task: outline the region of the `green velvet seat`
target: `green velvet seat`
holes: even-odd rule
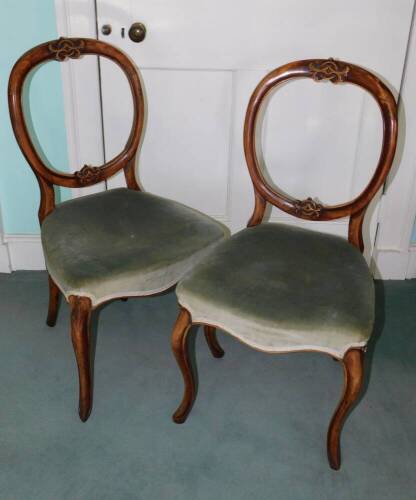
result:
[[[341,358],[349,348],[365,346],[371,334],[374,315],[374,290],[373,281],[366,263],[360,252],[343,238],[286,225],[269,223],[243,230],[222,243],[181,281],[177,288],[178,302],[191,314],[193,322],[215,325],[225,330],[243,342],[257,349],[274,353],[307,350],[318,350]]]
[[[93,306],[116,297],[149,295],[165,290],[176,284],[180,278],[218,243],[226,235],[226,229],[219,223],[199,212],[174,201],[130,189],[120,188],[67,201],[57,206],[53,212],[46,217],[42,225],[42,242],[48,270],[55,282],[67,298],[72,295],[90,297]]]

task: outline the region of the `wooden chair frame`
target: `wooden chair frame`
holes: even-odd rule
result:
[[[266,75],[253,92],[246,113],[244,131],[244,151],[255,194],[255,204],[253,213],[248,223],[248,227],[255,226],[263,221],[267,202],[298,218],[316,221],[326,221],[349,216],[348,241],[363,253],[364,247],[362,232],[363,222],[367,207],[377,192],[384,183],[392,165],[396,148],[398,127],[396,102],[390,90],[374,75],[361,67],[341,61],[317,59],[296,61],[280,67]],[[366,90],[374,97],[380,109],[383,122],[383,137],[381,151],[375,172],[365,189],[353,200],[342,204],[331,206],[323,205],[310,198],[303,200],[294,199],[279,192],[269,184],[262,174],[256,151],[256,127],[260,110],[270,92],[284,82],[299,78],[308,78],[318,82],[327,80],[334,84],[347,83],[354,84]],[[327,452],[330,465],[335,470],[340,469],[340,436],[343,424],[360,391],[363,380],[364,349],[353,348],[347,351],[341,361],[344,372],[344,388],[342,396],[330,423],[327,436]],[[190,327],[193,323],[191,315],[185,308],[181,308],[172,336],[172,348],[183,376],[185,389],[183,399],[172,419],[177,423],[183,423],[189,414],[196,396],[195,380],[192,368],[187,337]],[[215,332],[215,325],[204,325],[211,332]]]
[[[41,226],[45,218],[55,209],[55,200],[54,185],[75,188],[87,187],[105,180],[123,169],[128,189],[141,191],[135,175],[136,158],[143,131],[145,104],[140,78],[133,62],[121,51],[112,45],[94,39],[78,38],[61,38],[37,46],[22,55],[12,69],[9,80],[8,95],[11,121],[16,139],[22,152],[33,171],[39,184],[41,196],[38,215]],[[39,65],[49,61],[63,62],[69,59],[77,59],[84,55],[96,55],[108,58],[119,66],[127,78],[133,98],[133,121],[130,133],[124,149],[115,158],[100,166],[84,165],[80,170],[70,174],[51,169],[41,159],[32,141],[25,120],[22,97],[25,80],[31,71]],[[70,296],[68,300],[71,310],[71,336],[79,372],[79,413],[81,420],[85,422],[91,413],[92,405],[92,388],[89,338],[90,334],[91,313],[93,309],[90,298],[83,296]],[[58,286],[49,274],[49,305],[47,319],[47,324],[52,327],[56,324],[60,293]],[[214,331],[206,336],[211,351],[215,354],[217,347]],[[127,296],[120,299],[127,300]]]

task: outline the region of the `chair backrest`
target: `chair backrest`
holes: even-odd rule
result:
[[[39,217],[40,223],[55,208],[55,201],[53,185],[75,188],[89,186],[102,181],[113,175],[123,167],[128,187],[136,190],[140,189],[135,177],[135,159],[142,133],[144,118],[144,100],[140,80],[135,66],[125,54],[111,45],[94,39],[74,38],[61,38],[44,43],[28,51],[17,61],[12,70],[9,80],[8,94],[10,115],[15,136],[20,148],[36,176],[40,187],[41,199],[39,210]],[[134,114],[131,131],[123,151],[110,161],[100,166],[84,165],[80,170],[70,174],[63,173],[48,167],[42,160],[36,150],[29,134],[25,119],[22,100],[23,85],[30,71],[44,62],[53,61],[63,62],[69,59],[76,59],[85,54],[98,55],[108,58],[114,62],[122,69],[128,80],[132,94]]]
[[[269,73],[258,85],[252,95],[247,108],[244,130],[244,147],[247,164],[255,192],[255,209],[247,226],[259,224],[263,218],[267,202],[292,215],[306,220],[326,221],[349,216],[349,241],[363,252],[364,247],[362,235],[363,220],[368,205],[384,182],[393,162],[397,139],[397,104],[390,91],[375,75],[360,67],[341,61],[317,59],[296,61],[280,67]],[[256,122],[264,99],[279,84],[298,78],[309,78],[317,82],[328,80],[334,84],[351,83],[360,86],[371,94],[377,102],[380,109],[383,122],[383,137],[381,151],[377,167],[369,183],[357,197],[346,203],[330,206],[321,204],[311,198],[300,200],[292,198],[279,192],[269,184],[262,174],[256,151]]]

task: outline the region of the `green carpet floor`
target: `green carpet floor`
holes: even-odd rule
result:
[[[416,497],[416,282],[377,282],[377,327],[367,360],[367,376],[365,394],[345,425],[342,437],[342,469],[337,473],[327,465],[325,445],[327,425],[341,393],[342,373],[340,365],[324,355],[305,353],[275,356],[258,353],[220,332],[219,339],[227,354],[220,360],[212,358],[200,332],[196,336],[196,353],[199,370],[199,395],[188,421],[180,426],[171,422],[171,415],[182,397],[182,380],[170,350],[170,332],[177,313],[174,293],[159,297],[115,302],[102,309],[96,318],[95,387],[94,408],[89,421],[83,425],[77,415],[77,376],[68,327],[68,307],[62,302],[57,327],[46,327],[47,293],[46,274],[41,272],[17,272],[0,278],[0,500],[125,500],[129,499],[166,500],[256,499],[316,500],[410,500]]]

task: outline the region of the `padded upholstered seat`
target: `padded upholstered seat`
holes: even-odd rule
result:
[[[177,292],[179,303],[190,312],[193,321],[218,326],[253,347],[263,351],[280,352],[307,350],[318,350],[341,358],[349,348],[364,346],[371,335],[374,316],[374,290],[373,281],[365,261],[360,252],[343,238],[286,225],[269,223],[246,229],[221,244],[178,285]]]
[[[72,295],[90,297],[93,306],[112,298],[139,295],[148,295],[170,288],[203,256],[224,237],[226,229],[219,223],[199,212],[174,201],[146,193],[124,188],[120,188],[67,201],[57,206],[53,212],[46,217],[42,225],[42,242],[48,270],[53,279],[67,298]]]

